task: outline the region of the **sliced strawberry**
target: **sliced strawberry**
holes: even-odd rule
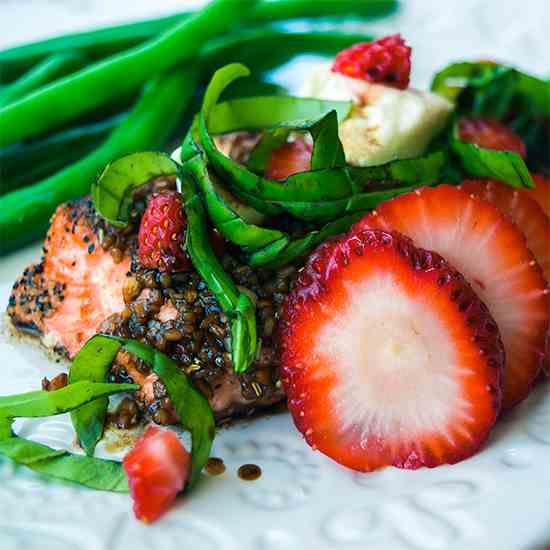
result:
[[[462,117],[459,121],[459,135],[461,140],[472,143],[484,148],[506,151],[510,151],[518,153],[522,158],[526,158],[526,149],[523,140],[514,132],[506,126],[494,119],[488,118],[470,118]]]
[[[267,178],[275,180],[283,180],[296,173],[310,170],[312,151],[312,146],[300,139],[291,142],[285,143],[273,151],[267,165],[265,174]]]
[[[368,229],[355,231],[328,242],[313,254],[284,305],[281,335],[282,357],[282,378],[295,424],[310,444],[341,464],[360,471],[369,471],[389,465],[410,469],[458,462],[474,454],[486,439],[499,411],[501,395],[500,377],[504,361],[504,352],[496,324],[463,277],[437,254],[416,248],[406,236]]]
[[[531,175],[536,187],[532,189],[525,189],[524,192],[526,193],[539,204],[547,216],[550,217],[550,179],[547,178],[540,174],[531,174]]]
[[[523,233],[526,239],[527,245],[535,257],[543,272],[546,281],[550,282],[550,220],[538,203],[525,194],[501,182],[486,180],[467,180],[459,187],[466,192],[494,204],[499,210],[511,219]]]
[[[549,294],[542,273],[526,243],[521,231],[492,205],[452,186],[442,185],[436,188],[427,188],[403,195],[382,204],[370,215],[358,223],[358,229],[367,227],[398,231],[410,236],[415,244],[439,252],[465,276],[481,299],[489,308],[500,329],[506,352],[506,364],[503,407],[509,408],[524,399],[528,394],[541,366],[544,354],[545,336],[550,318]]]
[[[178,493],[182,491],[189,474],[191,463],[191,457],[174,432],[150,426],[134,447],[125,457],[123,463],[128,479],[129,488],[134,502],[134,512],[137,518],[147,523],[153,522],[168,510]]]

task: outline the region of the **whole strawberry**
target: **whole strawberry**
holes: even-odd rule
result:
[[[331,71],[353,78],[386,85],[405,90],[409,85],[411,66],[411,50],[398,33],[372,42],[359,43],[338,53]]]
[[[184,270],[190,267],[190,261],[182,246],[187,223],[183,213],[181,196],[176,190],[159,193],[154,193],[151,197],[141,220],[138,236],[138,247],[139,261],[144,267],[158,269],[165,272],[178,271]]]

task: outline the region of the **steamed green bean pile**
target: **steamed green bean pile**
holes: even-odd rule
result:
[[[246,95],[255,95],[266,86],[262,76],[301,53],[332,55],[356,42],[371,38],[363,33],[340,33],[332,31],[293,32],[277,26],[274,22],[300,18],[374,17],[389,13],[395,6],[395,0],[334,0],[314,3],[302,0],[243,0],[235,11],[233,0],[215,0],[200,11],[54,38],[0,51],[0,254],[5,254],[43,236],[50,216],[60,202],[84,195],[105,164],[127,153],[142,150],[161,150],[167,146],[177,129],[184,127],[198,85],[207,81],[213,71],[230,60],[246,62],[260,78],[246,90]]]

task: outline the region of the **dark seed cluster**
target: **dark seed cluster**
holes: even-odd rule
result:
[[[259,406],[279,401],[282,397],[277,374],[278,361],[274,341],[275,331],[283,301],[295,276],[295,268],[291,267],[275,272],[250,268],[227,251],[220,260],[242,292],[246,292],[256,304],[259,335],[262,341],[256,363],[245,373],[237,377],[232,373],[230,327],[230,322],[200,276],[194,271],[177,272],[169,274],[141,267],[134,254],[129,275],[123,290],[126,306],[123,311],[110,317],[100,326],[100,331],[126,338],[140,340],[166,353],[178,363],[192,379],[196,387],[212,402],[216,403],[216,394],[228,385],[228,379],[234,378],[233,383],[238,384],[241,404],[249,410],[256,402]],[[168,423],[174,421],[174,410],[163,385],[157,380],[154,384],[154,400],[141,398],[139,405],[158,423]],[[139,381],[151,374],[149,366],[134,358],[120,354],[110,373],[110,380],[120,382]],[[216,416],[222,418],[236,413],[235,407],[217,409],[214,405]]]

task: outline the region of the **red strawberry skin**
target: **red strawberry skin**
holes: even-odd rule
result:
[[[312,146],[300,139],[291,142],[285,143],[273,151],[266,168],[265,176],[270,179],[275,180],[284,180],[293,174],[310,170],[312,153]]]
[[[379,205],[376,210],[358,222],[355,229],[375,228],[387,231],[398,231],[408,235],[416,245],[436,251],[442,255],[464,275],[480,298],[486,304],[498,325],[506,351],[506,367],[504,375],[503,408],[509,409],[527,397],[540,371],[545,353],[545,343],[550,317],[549,293],[542,272],[518,227],[494,206],[453,186],[441,185],[435,188],[425,188],[401,195]]]
[[[498,415],[501,399],[501,373],[504,362],[504,354],[497,327],[487,310],[460,274],[435,253],[415,248],[407,237],[382,231],[353,229],[349,234],[327,242],[313,253],[284,305],[280,340],[282,352],[282,378],[294,422],[309,444],[343,465],[359,471],[369,471],[390,465],[410,469],[456,463],[474,454],[486,439]],[[342,321],[343,331],[362,317],[373,324],[384,318],[384,311],[376,299],[357,299],[354,289],[367,288],[387,279],[394,285],[386,297],[390,303],[397,297],[422,315],[426,312],[435,319],[449,345],[456,363],[450,371],[443,359],[434,355],[429,376],[409,369],[407,357],[396,365],[383,361],[380,372],[370,372],[371,359],[391,341],[389,335],[403,323],[414,322],[415,316],[391,316],[386,329],[389,339],[382,338],[371,347],[361,348],[360,341],[369,336],[367,330],[338,354],[327,330],[336,319]],[[439,376],[442,396],[451,376],[458,389],[453,402],[437,395]],[[371,419],[363,425],[351,412],[372,401],[379,404],[362,417]],[[434,334],[423,332],[420,323],[419,338],[428,339],[426,349],[437,342]],[[384,416],[387,409],[394,409],[390,422]],[[337,367],[340,361],[349,361],[345,368]],[[349,372],[353,373],[352,384],[348,381]]]
[[[523,192],[525,193],[537,202],[541,207],[547,216],[550,217],[550,179],[540,174],[535,174],[531,173],[531,175],[535,184],[535,188],[531,189],[524,189]]]
[[[521,190],[515,189],[499,181],[478,179],[465,181],[459,186],[463,191],[489,202],[495,206],[512,221],[525,236],[527,245],[535,257],[543,272],[546,282],[550,282],[550,220],[538,203]]]
[[[138,236],[138,250],[140,263],[145,267],[167,272],[184,270],[189,268],[191,264],[189,258],[182,248],[186,226],[186,220],[182,210],[182,204],[181,195],[175,191],[167,191],[160,193],[154,193],[150,199],[141,221]]]
[[[182,491],[188,477],[191,465],[191,456],[186,450],[174,432],[161,429],[151,425],[123,460],[123,465],[127,475],[130,492],[134,501],[134,511],[136,518],[147,523],[155,522],[170,508],[178,493]]]
[[[331,71],[353,78],[386,85],[401,89],[405,89],[409,86],[411,66],[411,50],[398,33],[372,42],[360,43],[338,53]]]
[[[524,142],[515,132],[496,120],[489,118],[468,118],[464,117],[459,120],[459,136],[461,140],[478,145],[483,148],[515,152],[519,154],[522,158],[526,158],[526,148]]]

